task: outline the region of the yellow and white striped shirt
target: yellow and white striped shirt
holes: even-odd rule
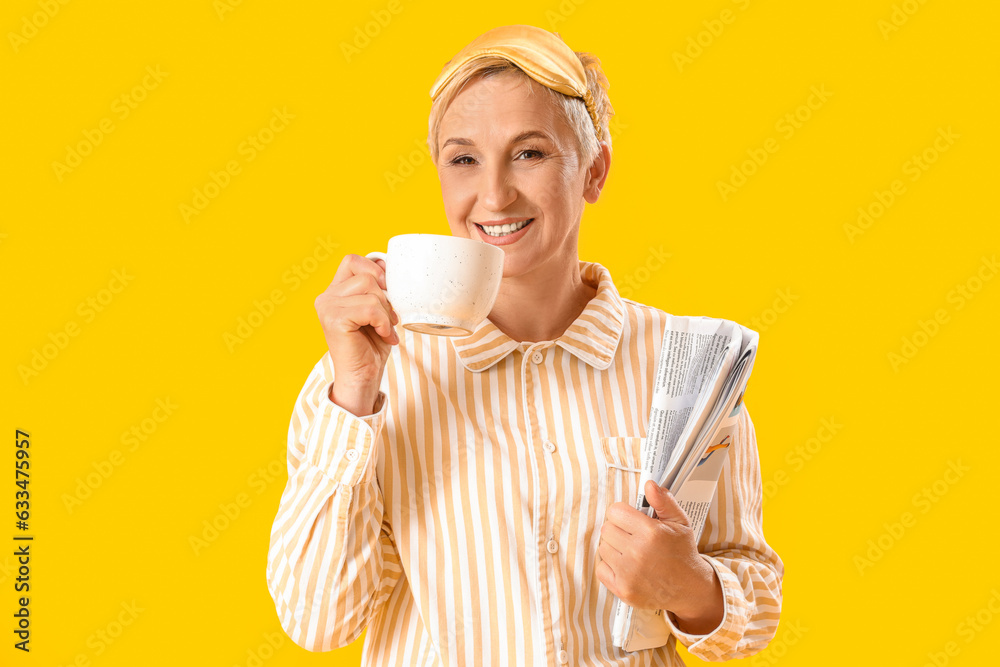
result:
[[[348,645],[367,627],[362,662],[366,665],[683,665],[674,647],[678,639],[695,655],[713,661],[746,656],[764,647],[775,634],[780,612],[783,563],[763,538],[761,478],[753,425],[744,406],[735,444],[722,471],[717,495],[698,546],[723,583],[725,614],[721,625],[708,635],[688,635],[675,628],[667,646],[631,653],[612,646],[614,597],[596,578],[598,546],[606,509],[616,501],[635,503],[640,473],[640,454],[665,324],[665,312],[620,297],[607,270],[600,264],[580,261],[581,278],[599,291],[571,326],[555,341],[517,343],[486,319],[468,338],[445,338],[398,329],[401,344],[392,347],[373,415],[355,417],[328,399],[334,371],[329,352],[315,366],[297,400],[288,431],[288,479],[271,532],[266,577],[282,627],[298,645],[317,652]]]

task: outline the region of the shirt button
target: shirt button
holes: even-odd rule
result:
[[[541,364],[544,358],[542,353],[536,350],[531,356],[531,360],[536,364]]]
[[[346,456],[348,460],[353,461],[357,460],[359,456],[359,453],[357,449],[350,449],[346,451]]]
[[[556,445],[550,441],[546,440],[543,445],[543,449],[548,452],[551,453],[555,452],[556,448]]]
[[[549,540],[546,546],[547,551],[552,554],[556,553],[558,550],[558,543],[554,540]]]
[[[568,663],[569,657],[568,652],[564,650],[560,650],[557,656],[560,663],[564,664]]]

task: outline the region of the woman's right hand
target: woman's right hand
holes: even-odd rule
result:
[[[342,260],[331,284],[315,299],[315,305],[330,352],[336,375],[329,399],[357,416],[372,414],[382,375],[393,345],[400,342],[393,326],[399,321],[387,298],[384,262],[379,259],[373,260],[354,254],[348,254]]]

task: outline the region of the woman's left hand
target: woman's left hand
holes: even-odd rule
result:
[[[636,608],[669,610],[676,618],[680,630],[693,634],[707,634],[716,628],[723,620],[724,602],[721,586],[714,569],[698,552],[697,543],[689,519],[667,490],[648,479],[645,490],[648,502],[657,513],[654,519],[622,502],[616,502],[608,508],[605,522],[601,529],[600,556],[596,569],[597,578],[618,598]]]

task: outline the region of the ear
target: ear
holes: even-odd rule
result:
[[[592,204],[597,202],[607,177],[609,171],[611,160],[611,153],[607,143],[603,141],[599,143],[600,150],[593,162],[587,171],[584,187],[584,197],[587,202]]]

